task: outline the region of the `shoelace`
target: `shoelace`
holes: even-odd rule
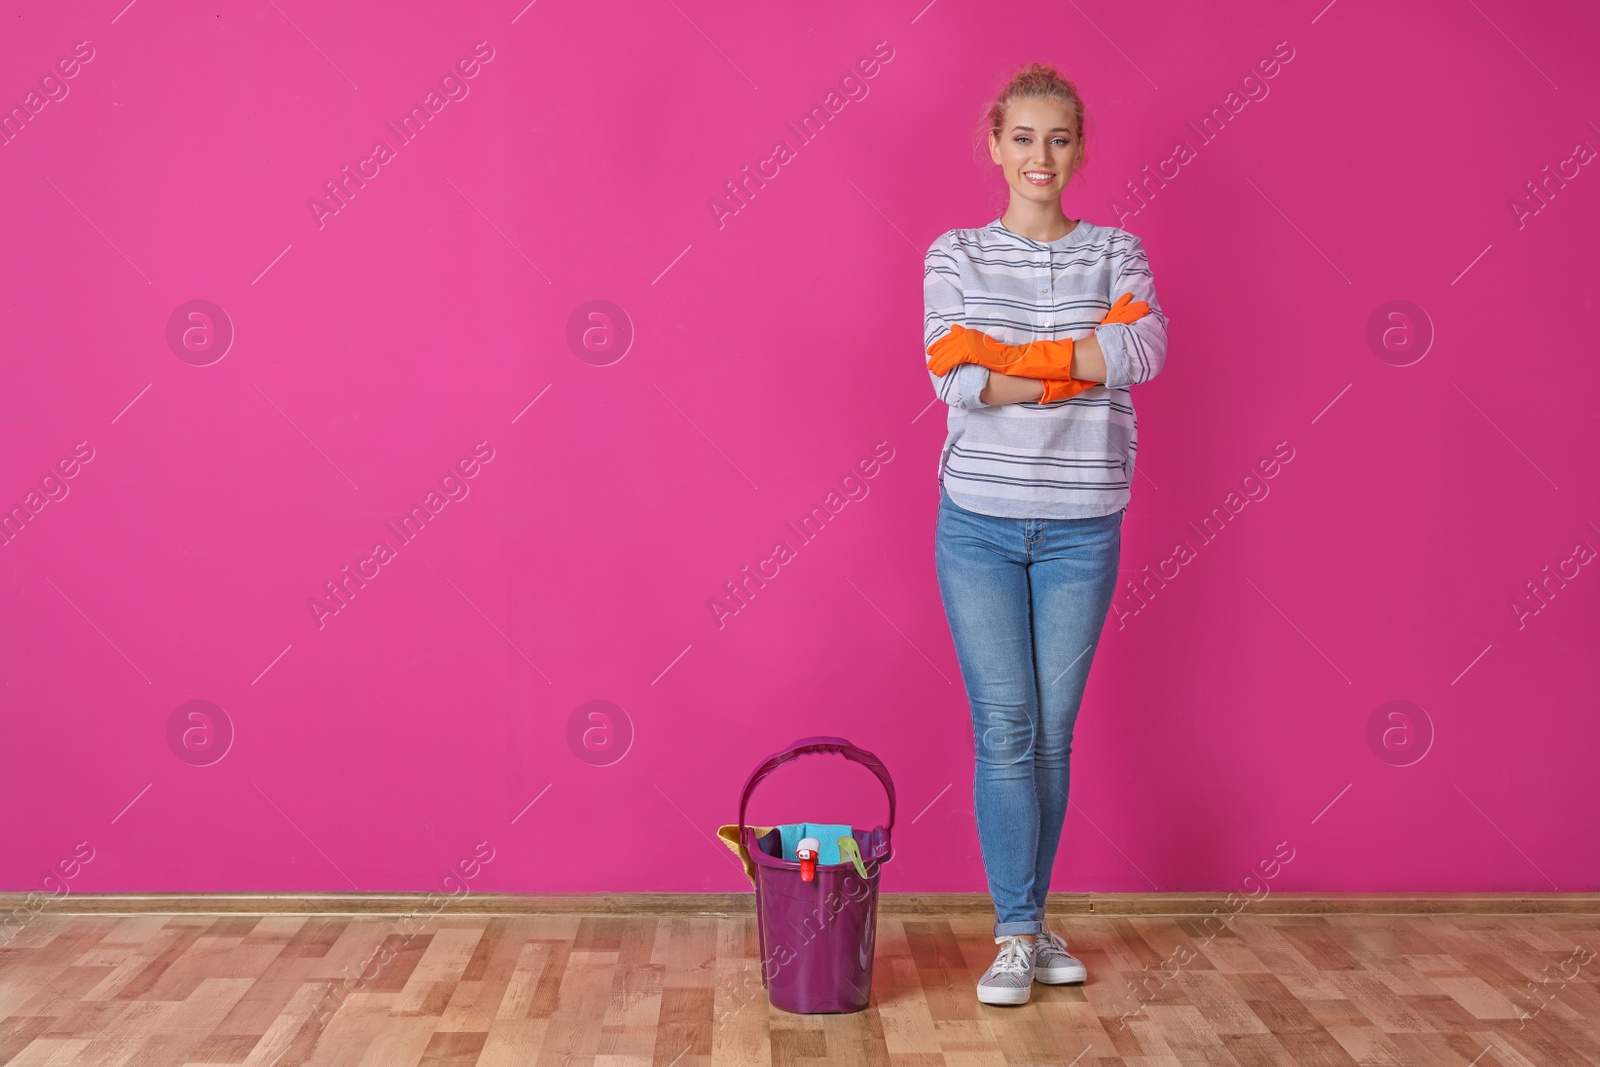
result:
[[[1010,937],[1006,941],[990,969],[991,973],[1022,973],[1026,971],[1028,962],[1027,948],[1020,937]]]
[[[1036,942],[1036,953],[1052,949],[1064,955],[1069,955],[1065,941],[1059,935],[1052,931],[1047,931],[1047,940],[1043,942]]]

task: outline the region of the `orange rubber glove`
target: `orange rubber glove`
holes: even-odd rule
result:
[[[1110,308],[1105,317],[1101,320],[1102,324],[1109,323],[1130,323],[1137,320],[1147,314],[1149,310],[1148,302],[1141,301],[1133,301],[1131,292],[1123,294]]]
[[[929,347],[929,370],[942,377],[960,363],[976,363],[1008,375],[1038,378],[1069,378],[1074,343],[1073,339],[1051,340],[1035,340],[1024,344],[1010,345],[999,342],[982,331],[969,328],[960,323],[954,323],[948,333]]]
[[[1095,386],[1104,383],[1069,378],[1064,380],[1056,379],[1040,379],[1044,387],[1043,393],[1036,403],[1045,404],[1067,399]]]
[[[1073,339],[1051,340],[1036,340],[1020,345],[1002,344],[981,331],[955,323],[949,332],[928,348],[929,369],[938,376],[943,376],[960,363],[976,363],[1009,375],[1077,383],[1070,375],[1074,343]],[[1132,300],[1132,293],[1125,293],[1111,306],[1101,323],[1131,323],[1148,313],[1148,303]],[[1083,388],[1103,383],[1089,382]],[[1079,387],[1066,395],[1083,391]],[[1047,385],[1046,396],[1052,392]]]
[[[1092,387],[1104,383],[1068,378],[1064,380],[1043,378],[1044,391],[1037,403],[1049,403],[1069,398]],[[1133,301],[1131,292],[1122,295],[1112,306],[1102,320],[1102,324],[1111,322],[1130,323],[1144,316],[1149,310],[1147,302]],[[1068,347],[1065,366],[1070,370],[1072,350]],[[1004,373],[1013,373],[1008,370]]]

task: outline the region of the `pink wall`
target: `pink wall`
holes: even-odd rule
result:
[[[1179,5],[1164,13],[1038,3],[992,8],[831,3],[753,17],[747,5],[635,3],[630,14],[573,4],[386,5],[361,15],[299,0],[179,8],[107,5],[10,5],[0,46],[0,103],[40,107],[0,151],[6,344],[0,504],[49,500],[2,548],[0,801],[9,815],[0,889],[35,890],[60,863],[71,891],[430,890],[465,858],[481,891],[734,890],[748,886],[714,837],[752,766],[797,735],[842,733],[885,758],[902,795],[888,890],[980,890],[969,715],[934,576],[935,462],[944,427],[920,362],[922,252],[946,228],[987,224],[1003,210],[1001,179],[972,151],[974,120],[1005,72],[1035,57],[1058,63],[1084,90],[1097,121],[1068,212],[1142,236],[1173,328],[1168,370],[1134,392],[1143,435],[1118,597],[1081,714],[1057,890],[1231,890],[1285,841],[1295,856],[1271,884],[1287,890],[1596,890],[1600,877],[1594,772],[1600,591],[1593,240],[1600,207],[1597,21],[1592,5]],[[819,757],[784,770],[754,804],[752,821],[881,821],[882,792],[865,772]],[[876,450],[878,461],[825,531],[720,628],[708,603]],[[614,763],[585,749],[581,718],[595,699],[620,706]],[[720,217],[711,204],[784,141],[790,153],[757,194]],[[180,328],[191,300],[219,307],[234,332],[226,354]],[[348,203],[319,220],[308,205],[347,164],[370,175]],[[309,608],[347,564],[371,576],[335,615]],[[442,83],[441,108],[409,144],[388,127]],[[408,544],[386,526],[435,491],[436,517]],[[838,91],[839,112],[804,144],[790,124]],[[182,729],[196,699],[223,709],[210,737]],[[595,300],[630,334],[582,339]],[[1413,740],[1368,724],[1411,701]],[[1205,513],[1236,508],[1214,541],[1194,532]],[[1276,449],[1293,454],[1270,480],[1250,475]],[[1395,300],[1415,332],[1382,337]],[[45,78],[79,47],[72,78]]]

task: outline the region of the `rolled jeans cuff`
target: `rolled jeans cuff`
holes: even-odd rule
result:
[[[996,923],[994,927],[994,934],[997,939],[1010,935],[1021,934],[1039,934],[1043,932],[1043,925],[1041,920],[1022,920]]]

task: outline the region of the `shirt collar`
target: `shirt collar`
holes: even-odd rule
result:
[[[1042,242],[1016,234],[1006,228],[1000,219],[996,219],[987,227],[994,235],[1031,248],[1048,248],[1054,250],[1076,247],[1087,242],[1094,225],[1086,219],[1081,219],[1073,230],[1054,241]]]

